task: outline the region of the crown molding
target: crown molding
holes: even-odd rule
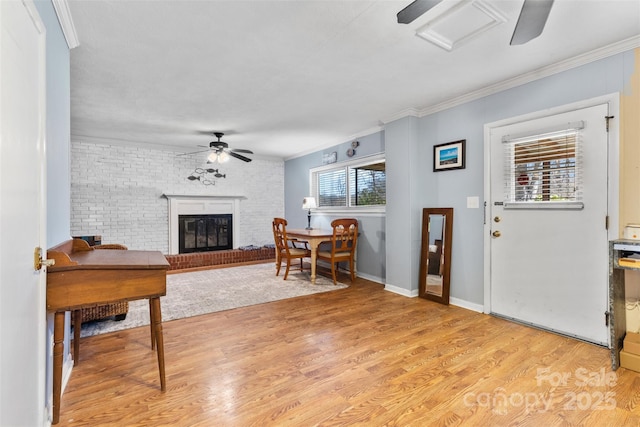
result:
[[[639,47],[640,47],[640,36],[636,36],[568,59],[518,76],[481,89],[420,110],[420,117],[428,115],[476,100],[491,95],[546,77],[574,68]]]
[[[69,7],[67,0],[51,0],[57,16],[68,46],[70,50],[79,46],[79,42]]]
[[[461,105],[494,94],[537,80],[611,56],[640,47],[640,36],[635,36],[621,41],[568,59],[518,76],[483,88],[418,110],[411,108],[401,111],[390,117],[385,123],[400,119],[409,116],[423,117]]]
[[[387,124],[399,119],[407,117],[421,117],[420,110],[411,107],[400,111],[392,115],[381,121],[382,124]]]

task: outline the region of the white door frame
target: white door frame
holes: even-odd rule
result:
[[[487,314],[491,313],[491,240],[490,235],[492,222],[487,217],[488,211],[487,200],[491,192],[491,166],[490,162],[491,134],[492,129],[527,121],[608,103],[609,107],[609,115],[615,117],[609,121],[608,144],[608,202],[609,227],[607,234],[609,240],[618,239],[619,203],[619,122],[620,118],[619,93],[610,94],[556,107],[484,124],[484,193],[485,197],[484,206],[484,236],[483,240],[484,268],[484,305],[483,312]]]

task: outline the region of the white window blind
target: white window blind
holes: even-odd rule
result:
[[[359,212],[383,212],[386,204],[386,165],[383,153],[336,164],[332,164],[310,169],[310,178],[311,184],[310,193],[318,200],[318,210],[340,210],[359,209]]]
[[[582,191],[583,163],[583,147],[580,129],[584,127],[582,122],[573,124],[569,129],[510,139],[506,136],[503,141],[504,155],[504,208],[540,208],[583,209]]]
[[[327,207],[346,206],[346,169],[335,169],[317,173],[318,187],[318,207]]]

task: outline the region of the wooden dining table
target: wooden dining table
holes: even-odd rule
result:
[[[317,249],[321,242],[330,241],[333,237],[333,230],[313,229],[287,229],[286,231],[287,237],[292,237],[302,241],[308,242],[311,252],[311,280],[312,284],[315,284],[316,278],[316,271]]]

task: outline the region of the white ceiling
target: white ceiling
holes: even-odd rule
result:
[[[613,46],[640,46],[640,0],[556,0],[542,35],[522,46],[508,46],[523,0],[485,0],[505,16],[507,21],[460,45],[449,52],[415,35],[416,30],[458,1],[446,0],[410,25],[397,24],[395,15],[412,0],[374,1],[359,0],[291,1],[193,1],[67,0],[80,45],[71,51],[71,140],[175,147],[191,153],[215,138],[202,132],[222,131],[231,148],[251,149],[259,156],[293,157],[347,141],[379,129],[382,123],[411,111],[418,115],[458,98],[485,91],[525,75],[532,78],[557,63],[578,64],[576,58],[598,49],[606,53]],[[456,33],[467,24],[450,22]]]

